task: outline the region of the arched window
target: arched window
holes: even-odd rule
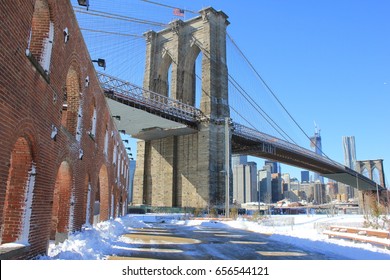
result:
[[[89,133],[92,138],[95,139],[96,135],[97,127],[97,111],[95,103],[95,100],[93,100],[93,104],[91,105],[90,112],[91,116],[90,125],[90,129]]]
[[[110,208],[109,204],[110,204],[109,194],[110,190],[109,191],[108,173],[107,168],[104,164],[100,169],[99,176],[99,189],[98,191],[100,195],[99,194],[100,208],[100,212],[99,219],[102,221],[107,220],[109,217],[109,212]]]
[[[64,96],[62,112],[62,124],[73,136],[77,135],[77,139],[80,140],[81,138],[81,130],[82,112],[80,102],[80,87],[79,76],[76,70],[72,66],[67,73],[66,82],[66,86],[64,89]]]
[[[109,139],[109,134],[107,126],[106,127],[105,133],[104,144],[104,154],[107,158],[108,157],[108,153]]]
[[[51,20],[49,4],[48,4],[47,0],[36,0],[35,3],[31,30],[27,48],[26,53],[31,59],[39,64],[38,66],[42,68],[45,74],[49,74],[50,70],[50,65],[54,35],[54,24]]]
[[[86,209],[85,214],[86,214],[85,223],[86,225],[90,225],[91,221],[91,212],[92,186],[89,175],[87,175],[85,181],[85,185],[86,189],[85,194],[86,198],[85,199],[86,203],[85,205]]]
[[[69,163],[65,161],[63,161],[58,169],[54,191],[52,213],[52,217],[50,239],[53,240],[63,240],[68,233],[68,228],[70,217],[70,212],[72,187],[72,178],[71,169]]]
[[[33,191],[35,180],[36,172],[29,143],[27,139],[21,136],[16,142],[12,151],[11,155],[9,171],[7,182],[6,193],[5,199],[2,211],[3,214],[0,235],[1,233],[1,244],[15,242],[28,243],[28,239],[30,224],[31,210]]]

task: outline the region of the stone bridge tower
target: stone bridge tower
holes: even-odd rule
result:
[[[385,177],[383,164],[383,160],[382,159],[378,159],[376,160],[369,160],[357,161],[356,164],[357,171],[370,179],[375,181],[380,185],[384,187],[386,187],[385,181]]]
[[[187,21],[178,20],[171,22],[168,28],[159,32],[151,31],[145,34],[147,45],[144,84],[145,88],[195,106],[196,88],[196,76],[195,65],[198,55],[202,52],[202,82],[200,106],[201,111],[207,116],[207,120],[199,121],[199,130],[193,134],[178,136],[172,136],[161,139],[148,141],[139,141],[137,151],[137,164],[134,183],[134,205],[143,204],[155,206],[180,207],[212,207],[218,205],[223,205],[225,197],[225,132],[224,119],[230,116],[228,102],[228,74],[226,60],[226,28],[229,23],[225,14],[212,8],[207,8],[200,11],[200,16]]]

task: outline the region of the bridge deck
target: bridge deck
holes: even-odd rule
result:
[[[361,190],[383,190],[384,188],[375,182],[353,170],[330,159],[298,146],[277,138],[246,127],[239,124],[233,123],[232,148],[232,152],[244,154],[269,159],[316,172],[323,176],[348,185]]]
[[[102,73],[98,73],[99,80],[107,98],[108,103],[113,114],[121,116],[121,121],[116,122],[119,130],[124,130],[133,137],[145,140],[159,139],[174,135],[184,135],[194,133],[198,130],[199,123],[207,119],[199,109],[181,102],[147,90],[127,82]],[[362,190],[380,190],[385,189],[366,177],[328,158],[296,145],[266,134],[233,122],[232,127],[232,140],[231,144],[233,152],[274,160],[279,162],[317,172],[323,176]]]

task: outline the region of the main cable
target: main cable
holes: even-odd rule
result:
[[[286,113],[301,131],[309,140],[312,144],[313,145],[320,150],[323,155],[327,158],[330,159],[317,145],[317,143],[313,142],[311,137],[307,135],[307,134],[283,104],[270,87],[255,68],[239,47],[235,42],[228,32],[227,31],[227,36],[238,51],[245,61],[250,67],[252,71],[256,74],[257,77],[271,94]]]

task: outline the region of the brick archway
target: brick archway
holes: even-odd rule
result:
[[[68,226],[70,215],[69,209],[70,209],[72,186],[72,178],[71,167],[67,161],[63,161],[58,169],[53,197],[52,218],[51,224],[50,239],[53,240],[57,239],[56,236],[60,234],[67,234],[69,229],[68,230]]]
[[[102,165],[100,169],[99,174],[97,185],[94,194],[95,199],[94,202],[94,219],[93,223],[95,224],[101,221],[108,220],[110,212],[110,195],[108,175],[108,171],[106,166]]]
[[[33,182],[31,177],[35,176],[35,168],[33,164],[33,158],[29,141],[23,137],[19,137],[14,146],[11,155],[9,171],[6,188],[6,192],[4,204],[2,208],[1,235],[1,244],[23,240],[21,241],[27,241],[29,228],[28,229],[25,225],[29,223],[29,215],[27,215],[32,202],[32,197],[29,197],[30,190],[28,189]]]

